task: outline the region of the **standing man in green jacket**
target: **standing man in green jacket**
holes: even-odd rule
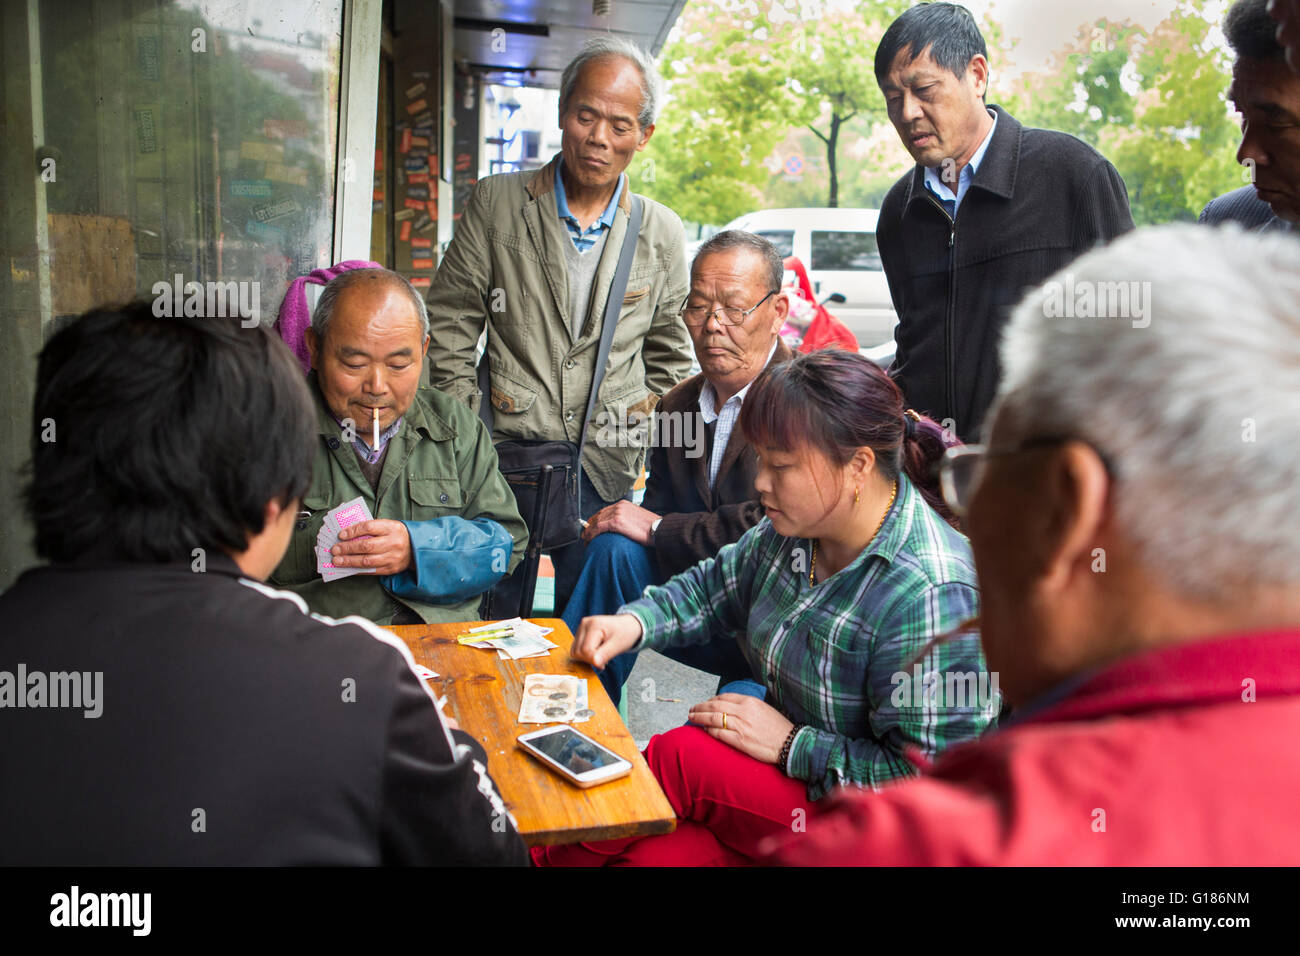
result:
[[[355,613],[382,625],[477,619],[481,594],[519,563],[528,535],[497,461],[487,430],[467,407],[434,390],[420,387],[429,336],[423,301],[403,277],[384,269],[358,269],[332,279],[323,292],[305,336],[312,366],[308,382],[317,408],[318,435],[311,484],[304,498],[287,553],[270,578],[272,584],[298,593],[313,611],[335,618]],[[364,572],[327,582],[317,571],[316,539],[328,511],[360,496],[374,517],[341,531],[331,557],[335,566]]]
[[[624,171],[653,134],[660,82],[652,60],[637,47],[616,37],[591,39],[563,72],[559,96],[562,151],[541,171],[490,176],[477,183],[427,297],[432,329],[430,383],[477,411],[482,397],[476,373],[477,345],[485,330],[493,438],[579,442],[592,384],[606,304],[629,221],[632,189]],[[582,462],[581,507],[584,518],[629,495],[641,468],[645,449],[632,442],[600,444],[594,438],[603,423],[609,432],[629,434],[620,424],[648,414],[661,396],[690,373],[690,340],[678,314],[688,290],[683,228],[676,213],[644,198],[644,216],[604,378],[600,386]],[[556,611],[562,610],[582,567],[584,545],[580,542],[550,551],[556,572]],[[498,588],[497,613],[513,614],[517,592],[516,586]]]

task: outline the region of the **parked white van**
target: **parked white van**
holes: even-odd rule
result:
[[[783,256],[796,255],[807,267],[819,300],[834,292],[842,293],[847,301],[843,304],[829,306],[831,312],[853,332],[863,350],[892,341],[896,317],[877,247],[875,233],[879,210],[855,208],[788,208],[762,210],[741,216],[726,225],[723,229],[740,229],[761,235],[773,242]]]

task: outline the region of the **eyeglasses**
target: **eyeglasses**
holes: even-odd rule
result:
[[[996,450],[977,444],[948,448],[938,466],[940,490],[945,501],[956,516],[965,517],[974,494],[983,479],[989,459],[1017,454],[1033,449],[1077,441],[1087,444],[1098,456],[1112,480],[1117,477],[1117,471],[1108,456],[1094,445],[1075,436],[1041,436],[1028,439],[1012,447]]]
[[[767,293],[756,305],[747,310],[730,307],[711,309],[705,306],[695,306],[687,307],[684,302],[682,307],[677,313],[688,326],[701,326],[707,323],[714,314],[720,315],[719,322],[724,325],[739,325],[773,295],[780,290],[772,290]]]

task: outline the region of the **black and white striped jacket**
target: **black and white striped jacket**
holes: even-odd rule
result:
[[[209,555],[202,573],[185,564],[56,565],[26,572],[0,601],[0,865],[242,865],[527,864],[527,852],[486,769],[486,756],[473,737],[447,729],[403,642],[362,619],[333,620],[309,615],[300,597],[245,579],[229,557]],[[95,696],[94,706],[60,706],[79,688]]]

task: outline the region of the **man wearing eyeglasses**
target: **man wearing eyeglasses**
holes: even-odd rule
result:
[[[713,555],[724,545],[736,541],[764,516],[754,488],[757,456],[736,425],[748,387],[768,365],[788,360],[792,353],[778,335],[788,312],[788,302],[780,290],[784,272],[781,254],[766,238],[732,229],[715,235],[701,246],[692,265],[690,291],[680,310],[702,371],[673,388],[658,405],[644,505],[621,500],[593,515],[583,535],[589,543],[585,565],[563,617],[574,634],[584,616],[613,613],[623,604],[640,597],[646,585],[657,584]],[[684,663],[726,678],[750,675],[737,649],[689,648],[674,654]],[[628,653],[610,662],[600,676],[615,700],[637,656]]]
[[[1300,515],[1294,499],[1300,430],[1294,384],[1300,356],[1295,307],[1300,298],[1300,245],[1285,234],[1205,229],[1185,224],[1141,231],[1080,259],[1071,268],[1076,289],[1132,275],[1149,284],[1154,307],[1147,323],[1062,316],[1049,305],[1050,287],[1031,292],[1010,318],[1000,354],[1007,370],[990,415],[986,449],[949,450],[943,490],[954,509],[965,513],[980,586],[980,634],[988,666],[1017,710],[995,733],[946,751],[919,779],[849,798],[781,842],[779,862],[816,865],[1294,866],[1300,863],[1300,748]]]

